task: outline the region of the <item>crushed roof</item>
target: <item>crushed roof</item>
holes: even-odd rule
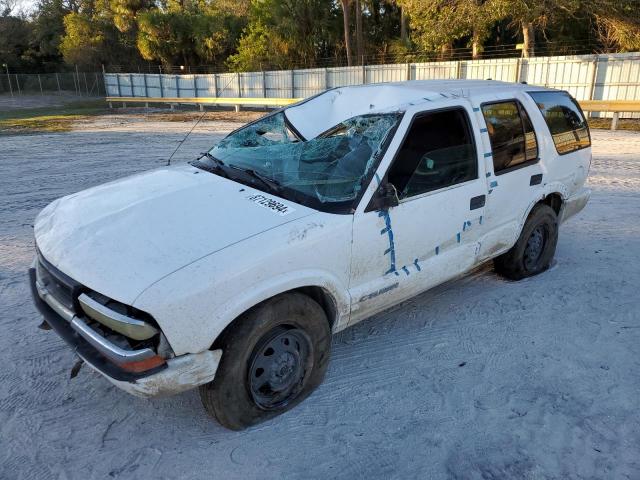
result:
[[[286,109],[287,119],[307,138],[312,138],[345,120],[360,115],[405,110],[408,106],[454,98],[471,97],[475,94],[490,93],[498,89],[502,94],[506,91],[514,91],[549,90],[544,88],[526,84],[487,80],[416,80],[410,81],[370,84],[339,87],[329,90]]]

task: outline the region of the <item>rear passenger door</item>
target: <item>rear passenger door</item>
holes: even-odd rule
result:
[[[521,96],[512,98],[479,100],[478,119],[484,123],[483,138],[486,177],[488,192],[486,206],[486,234],[480,243],[479,260],[492,257],[509,249],[518,237],[523,216],[535,195],[535,191],[540,188],[544,174],[539,158],[538,141],[527,110],[524,105],[527,99]]]

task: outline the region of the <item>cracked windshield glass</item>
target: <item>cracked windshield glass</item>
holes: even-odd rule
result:
[[[283,187],[303,194],[324,203],[349,201],[355,199],[364,186],[363,181],[376,165],[385,140],[400,119],[400,114],[374,114],[354,117],[339,124],[313,139],[303,141],[288,127],[283,111],[256,122],[231,134],[214,147],[201,161],[208,162],[222,161],[223,166],[247,171],[260,179],[263,186],[270,184],[273,190]],[[286,192],[277,192],[287,196]]]

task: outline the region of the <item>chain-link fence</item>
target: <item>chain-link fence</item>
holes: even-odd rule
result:
[[[58,94],[63,95],[74,95],[80,97],[98,97],[106,95],[103,73],[93,72],[44,73],[40,74],[20,74],[0,72],[0,94],[7,94],[15,96],[39,94],[44,95]]]

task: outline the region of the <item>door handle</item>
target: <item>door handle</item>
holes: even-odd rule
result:
[[[543,176],[542,174],[535,174],[530,177],[530,186],[533,186],[541,184]]]
[[[470,210],[478,209],[479,208],[484,207],[486,198],[487,197],[483,194],[472,198],[470,200]]]

